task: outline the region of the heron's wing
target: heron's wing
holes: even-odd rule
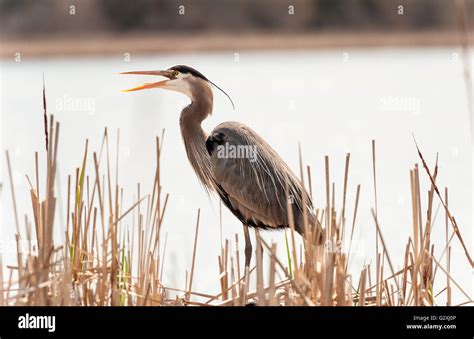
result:
[[[294,218],[296,222],[303,211],[303,198],[301,194],[305,194],[306,208],[311,207],[311,202],[305,191],[301,187],[299,181],[282,159],[259,135],[246,125],[235,122],[226,122],[217,126],[212,132],[206,142],[206,146],[211,158],[213,173],[217,191],[225,204],[241,221],[251,226],[270,228],[288,227],[287,202],[287,191],[293,211]]]

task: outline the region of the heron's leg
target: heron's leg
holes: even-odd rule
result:
[[[260,252],[260,258],[263,258],[263,245],[262,247],[260,243],[258,243],[257,244],[257,250],[261,251]],[[259,230],[256,228],[255,227],[255,232],[257,240],[257,242],[259,241],[258,239],[260,236]]]
[[[250,265],[252,254],[252,247],[251,240],[250,238],[248,225],[244,224],[243,223],[245,242],[245,267],[249,267]]]

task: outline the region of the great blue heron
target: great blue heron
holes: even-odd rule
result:
[[[301,234],[305,234],[304,210],[306,209],[307,221],[306,226],[317,227],[316,238],[320,244],[323,237],[323,232],[313,212],[310,197],[287,165],[268,143],[249,127],[241,123],[230,121],[219,124],[209,135],[202,129],[201,124],[213,111],[213,86],[224,92],[200,72],[188,66],[178,65],[165,70],[153,71],[136,71],[121,73],[126,74],[153,75],[165,77],[167,80],[147,84],[127,90],[132,91],[157,88],[180,92],[189,97],[191,103],[182,110],[180,117],[180,127],[188,158],[200,181],[208,192],[216,192],[222,201],[244,225],[245,247],[245,267],[250,265],[252,250],[248,226],[263,229],[276,229],[289,227],[289,210],[287,206],[291,206],[295,229]]]

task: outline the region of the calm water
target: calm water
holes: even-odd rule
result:
[[[363,186],[355,237],[360,246],[350,265],[356,273],[374,257],[374,225],[370,212],[374,204],[371,163],[371,139],[377,142],[378,209],[381,226],[394,262],[400,263],[407,237],[412,235],[409,170],[418,160],[412,137],[413,132],[428,162],[433,164],[438,151],[440,164],[438,181],[441,187],[448,186],[450,190],[450,206],[471,249],[472,241],[472,152],[465,91],[460,60],[456,59],[457,48],[429,48],[431,49],[329,50],[298,52],[244,52],[236,62],[233,53],[132,56],[131,62],[124,62],[121,57],[23,60],[19,63],[1,61],[2,155],[1,236],[4,242],[13,239],[14,225],[4,157],[4,148],[11,152],[19,214],[31,214],[25,173],[33,177],[34,151],[43,149],[41,89],[43,71],[46,77],[48,108],[61,123],[59,177],[62,189],[59,193],[64,199],[67,175],[80,165],[85,139],[89,137],[91,150],[98,150],[104,127],[108,127],[113,141],[120,128],[120,171],[119,176],[129,203],[135,194],[137,181],[142,183],[142,191],[150,187],[153,180],[155,159],[154,137],[166,129],[162,168],[163,189],[171,195],[162,231],[168,233],[165,284],[184,288],[185,270],[190,270],[197,208],[201,208],[201,224],[196,262],[197,266],[193,287],[199,292],[212,293],[219,289],[217,259],[220,243],[218,201],[205,195],[187,161],[178,126],[179,111],[188,101],[178,93],[154,91],[121,94],[120,90],[153,80],[147,77],[117,75],[121,71],[159,69],[180,63],[194,66],[229,93],[236,104],[235,112],[223,95],[216,91],[214,113],[203,125],[209,130],[222,121],[238,120],[251,126],[265,138],[298,174],[298,142],[302,145],[304,162],[312,166],[315,201],[318,206],[324,205],[324,155],[330,155],[331,181],[336,182],[336,200],[341,202],[345,153],[351,152],[348,202],[350,206],[348,215],[352,216],[356,184]],[[459,250],[453,253],[453,275],[469,290],[471,278],[466,259]],[[241,225],[226,209],[223,213],[223,237],[233,239],[236,232],[241,236]],[[434,238],[441,246],[444,242],[444,214],[440,212],[435,225]],[[266,233],[266,239],[276,241],[284,262],[284,233]],[[8,250],[3,250],[4,262],[13,260]],[[429,181],[423,174],[421,187],[426,191]],[[58,214],[58,221],[65,216]]]

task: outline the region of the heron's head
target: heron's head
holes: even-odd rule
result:
[[[201,73],[195,69],[191,67],[183,65],[176,65],[165,70],[149,71],[138,71],[124,72],[120,74],[152,75],[164,77],[168,79],[157,82],[149,83],[123,91],[126,92],[157,88],[165,89],[182,93],[189,97],[193,101],[200,99],[204,99],[212,101],[213,98],[211,84],[220,90],[232,101],[226,93]]]

